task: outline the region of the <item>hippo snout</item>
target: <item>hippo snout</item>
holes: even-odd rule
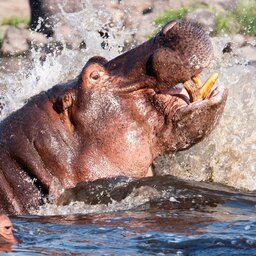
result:
[[[179,83],[182,83],[201,73],[202,70],[209,65],[211,59],[213,54],[213,48],[210,40],[207,34],[197,25],[184,20],[180,20],[178,21],[171,21],[166,25],[163,28],[157,36],[156,34],[156,41],[159,46],[153,53],[148,63],[148,70],[150,70],[151,75],[155,77],[159,85],[167,87],[173,86]]]

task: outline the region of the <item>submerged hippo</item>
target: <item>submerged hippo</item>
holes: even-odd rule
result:
[[[15,238],[13,234],[13,226],[10,219],[6,215],[0,214],[0,252],[4,251],[6,248],[8,252],[12,248],[8,248],[8,245],[17,244],[18,242]],[[7,248],[6,246],[7,244]]]
[[[198,75],[209,63],[212,55],[212,47],[208,37],[199,27],[182,20],[169,22],[154,38],[110,61],[100,57],[93,57],[86,64],[78,78],[68,83],[55,86],[51,89],[31,98],[25,106],[12,114],[0,124],[0,211],[15,214],[26,214],[31,209],[36,208],[47,200],[57,198],[64,189],[75,187],[80,181],[91,181],[101,178],[119,176],[126,176],[139,178],[152,175],[150,166],[155,158],[161,154],[184,149],[196,143],[209,134],[221,116],[227,96],[227,90],[220,86],[207,95],[205,99],[192,102],[184,89],[172,88],[178,83],[183,83]]]

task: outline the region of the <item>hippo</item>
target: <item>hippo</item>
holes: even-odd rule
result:
[[[4,215],[5,214],[0,214],[0,252],[7,252],[11,251],[11,245],[18,244],[18,242],[15,238],[13,234],[13,226],[11,221],[8,216]]]
[[[227,88],[220,86],[209,92],[201,99],[193,100],[191,87],[175,86],[196,78],[210,62],[213,52],[211,43],[205,32],[197,25],[184,20],[169,21],[153,38],[109,61],[98,55],[88,60],[78,77],[64,84],[60,84],[29,99],[25,105],[2,121],[0,125],[0,212],[14,214],[28,214],[47,202],[56,200],[65,189],[75,187],[78,183],[119,176],[138,178],[153,176],[151,166],[154,159],[159,155],[185,149],[200,141],[210,133],[216,125],[223,111],[227,95]]]

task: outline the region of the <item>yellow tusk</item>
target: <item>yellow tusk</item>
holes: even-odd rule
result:
[[[200,90],[200,94],[201,94],[203,99],[205,99],[209,92],[211,90],[215,83],[218,78],[218,74],[216,73],[215,73],[211,75],[208,79],[203,85]]]
[[[200,78],[198,77],[200,76],[193,76],[192,79],[194,83],[199,87],[197,88],[201,88],[203,85],[203,84]]]

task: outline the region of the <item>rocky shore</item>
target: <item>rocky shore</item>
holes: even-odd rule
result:
[[[2,42],[1,51],[2,55],[8,56],[24,54],[33,46],[38,46],[42,47],[56,43],[65,44],[72,48],[77,49],[87,44],[76,29],[70,27],[64,14],[82,11],[87,5],[91,5],[90,1],[81,0],[77,1],[70,1],[66,4],[62,1],[44,0],[40,10],[36,5],[32,11],[33,17],[30,18],[30,10],[28,0],[20,0],[17,5],[15,0],[8,1],[0,0],[0,25],[4,20],[16,17],[25,17],[29,20],[31,20],[31,24],[3,25],[0,26],[0,37],[2,33]],[[168,15],[168,11],[172,10],[174,13],[178,13],[182,8],[188,11],[184,17],[190,20],[200,23],[208,33],[214,36],[214,31],[216,31],[216,18],[219,13],[223,14],[237,7],[238,0],[217,0],[213,1],[205,0],[201,1],[197,0],[192,3],[188,0],[173,1],[169,0],[141,0],[143,1],[127,0],[120,1],[116,0],[108,1],[97,0],[92,2],[96,11],[96,18],[100,18],[102,10],[108,15],[106,27],[102,33],[106,32],[108,26],[114,26],[121,23],[124,28],[133,31],[127,39],[127,43],[132,45],[140,43],[146,40],[157,28],[156,20],[160,16]],[[238,52],[251,61],[256,60],[255,36],[243,35],[242,33],[229,35],[228,44],[223,46],[223,51],[230,52],[234,49],[243,48]],[[217,37],[225,37],[228,35],[220,33]],[[41,20],[37,21],[38,17],[45,17]]]

